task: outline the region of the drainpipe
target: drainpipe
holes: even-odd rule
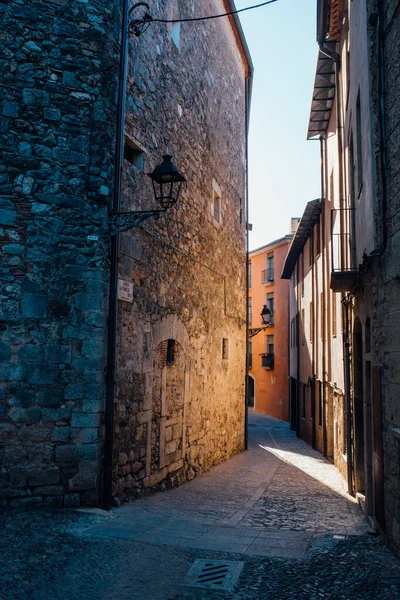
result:
[[[316,412],[315,393],[316,383],[315,364],[316,346],[316,329],[317,325],[315,317],[316,311],[316,287],[317,283],[316,280],[314,234],[314,226],[311,231],[310,242],[310,251],[312,255],[311,275],[312,279],[312,339],[311,338],[312,346],[312,357],[310,387],[311,385],[311,399],[312,421],[312,448],[315,449],[316,443],[316,418],[315,420]]]
[[[327,305],[325,262],[325,245],[326,241],[325,232],[325,204],[326,206],[325,191],[324,164],[324,139],[321,135],[320,140],[320,152],[321,174],[321,199],[322,203],[321,220],[322,238],[321,243],[322,257],[321,255],[322,263],[322,310],[324,311],[322,321],[322,345],[323,349],[322,354],[322,391],[323,395],[322,402],[323,452],[324,456],[327,456],[327,441],[326,418],[326,362],[327,340],[327,327],[326,318],[327,312],[324,310]]]
[[[296,270],[297,269],[296,279],[297,283],[297,289],[296,306],[297,310],[296,319],[296,334],[297,356],[297,375],[296,398],[296,434],[298,438],[300,434],[300,367],[301,363],[300,350],[301,337],[300,332],[300,326],[304,326],[299,319],[301,319],[300,296],[301,292],[299,284],[300,268],[300,264],[297,260]]]
[[[110,282],[109,297],[108,328],[107,359],[105,416],[104,453],[103,500],[103,506],[106,510],[110,510],[112,506],[112,480],[113,458],[114,424],[114,409],[116,358],[116,344],[118,293],[119,234],[111,236]],[[116,134],[116,147],[114,168],[113,213],[120,212],[122,189],[122,171],[124,151],[124,136],[126,89],[126,77],[128,53],[129,0],[123,0],[123,5],[118,92]]]
[[[248,162],[248,147],[249,117],[252,80],[252,75],[245,77],[245,162],[246,166],[245,175],[246,180],[245,187],[245,199],[246,205],[245,212],[246,234],[246,350],[245,354],[246,358],[245,365],[245,404],[244,435],[244,446],[246,451],[248,448],[248,409],[249,387],[249,379],[248,375],[249,369],[249,359],[248,355],[249,339],[249,317],[248,312],[249,284],[249,204]]]
[[[380,170],[382,191],[381,196],[382,200],[381,204],[382,218],[382,241],[378,249],[377,249],[368,256],[373,257],[382,255],[385,251],[387,246],[387,225],[386,221],[387,201],[387,180],[388,164],[387,141],[385,100],[386,96],[385,69],[385,60],[384,55],[385,51],[384,6],[383,0],[378,0],[378,24],[377,34],[378,52],[379,92],[379,133],[380,137],[379,141],[380,155]],[[370,20],[370,24],[375,24],[372,20],[372,14]]]

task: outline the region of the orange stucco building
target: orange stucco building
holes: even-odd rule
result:
[[[249,319],[250,335],[255,332],[256,328],[264,328],[249,339],[249,405],[254,406],[255,410],[285,421],[289,420],[289,307],[289,282],[280,278],[285,259],[293,236],[289,234],[249,253]],[[267,324],[263,325],[261,313],[265,304],[268,309],[265,319]]]

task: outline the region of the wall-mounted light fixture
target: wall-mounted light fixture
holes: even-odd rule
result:
[[[143,211],[118,212],[113,214],[110,221],[110,227],[112,235],[125,231],[138,226],[146,219],[152,217],[157,218],[171,208],[177,203],[182,185],[186,180],[173,163],[171,155],[167,154],[163,156],[163,162],[155,167],[152,173],[148,174],[152,181],[155,200],[162,208],[153,210]]]
[[[270,309],[269,309],[267,305],[264,305],[260,315],[262,319],[262,324],[265,325],[269,325],[270,323],[268,317],[271,317],[272,314]]]

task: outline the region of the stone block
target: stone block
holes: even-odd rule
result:
[[[28,318],[46,318],[47,314],[47,296],[43,295],[25,293],[22,297],[21,305],[22,315]]]
[[[6,210],[4,209],[0,209],[0,225],[10,226],[14,225],[14,224],[17,214],[15,211]]]
[[[41,418],[41,410],[38,406],[34,406],[29,408],[28,409],[28,421],[32,424],[34,424],[40,422]]]
[[[33,507],[39,505],[43,503],[43,498],[40,496],[32,496],[34,497],[29,497],[12,500],[9,503],[10,507],[15,508],[26,508]]]
[[[50,101],[49,100],[49,96],[44,90],[25,88],[23,91],[23,102],[28,105],[35,106],[49,106]]]
[[[166,442],[170,442],[172,440],[173,434],[173,428],[171,427],[167,427],[165,430],[165,440]]]
[[[72,435],[72,433],[69,427],[57,427],[53,429],[51,437],[51,441],[57,443],[65,443],[69,442]]]
[[[126,453],[119,453],[118,464],[120,466],[126,465],[128,461],[128,457]]]
[[[68,148],[58,147],[53,149],[53,158],[62,163],[78,165],[84,165],[88,164],[89,160],[89,154],[78,152]]]
[[[10,467],[9,478],[9,483],[10,487],[21,488],[27,486],[28,476],[26,468],[16,466]]]
[[[71,435],[72,441],[77,443],[84,444],[92,443],[98,441],[99,437],[99,428],[83,428],[81,429],[71,429]]]
[[[100,423],[100,413],[72,413],[71,425],[72,427],[81,428],[91,428],[98,427]]]
[[[59,483],[60,477],[60,471],[59,467],[55,466],[50,467],[45,465],[44,467],[35,469],[28,472],[29,485],[34,486],[41,486],[55,484]]]
[[[63,395],[62,390],[55,388],[46,388],[38,391],[38,405],[42,407],[56,409],[61,408],[63,401]]]
[[[44,385],[53,384],[56,378],[56,373],[53,367],[43,364],[33,364],[29,366],[29,380],[30,384],[39,386]]]
[[[25,370],[23,365],[15,364],[0,364],[0,380],[11,381],[22,381],[25,377]]]
[[[74,491],[89,490],[97,487],[97,475],[95,474],[83,473],[79,473],[69,480],[68,484],[69,490]]]
[[[152,415],[152,411],[150,410],[146,411],[144,411],[137,414],[137,421],[139,424],[143,424],[148,422],[151,421]]]
[[[42,409],[42,417],[44,421],[55,422],[68,420],[71,416],[71,407],[62,407],[57,409],[45,408]]]
[[[65,494],[64,497],[64,507],[67,508],[75,508],[80,506],[80,494],[78,493],[71,493],[69,494]]]
[[[176,444],[175,440],[165,444],[165,453],[166,455],[174,453],[176,450]]]
[[[94,460],[99,458],[101,448],[99,444],[94,443],[90,444],[72,444],[56,447],[56,462],[61,464],[64,463],[76,463],[83,460]]]
[[[17,255],[22,255],[24,252],[25,248],[23,245],[19,244],[6,244],[3,246],[3,250],[6,254]]]
[[[100,294],[96,294],[78,293],[75,297],[75,305],[78,310],[82,310],[99,311],[101,310],[101,298]]]
[[[71,360],[71,346],[67,345],[49,345],[45,347],[45,358],[46,362],[53,363],[69,363]]]
[[[52,108],[45,108],[44,111],[44,115],[45,119],[53,121],[59,121],[61,118],[61,113],[58,109]]]
[[[34,495],[47,496],[55,496],[60,495],[62,494],[64,490],[64,486],[62,485],[42,485],[44,486],[39,486],[35,487],[33,491]]]
[[[10,343],[2,342],[0,342],[0,362],[9,362],[10,358],[11,347]]]
[[[42,361],[44,356],[44,352],[42,347],[38,345],[21,345],[18,351],[18,359],[22,362],[36,362],[38,363]]]
[[[60,496],[45,496],[44,499],[44,506],[51,508],[62,508],[63,504],[63,498],[60,494]]]
[[[85,386],[82,384],[78,384],[74,383],[69,385],[65,388],[64,395],[65,400],[72,400],[83,399],[85,395]]]
[[[4,100],[2,108],[2,115],[6,117],[11,117],[18,118],[19,108],[18,104],[9,100]]]

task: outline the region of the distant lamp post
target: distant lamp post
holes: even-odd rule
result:
[[[268,305],[264,305],[262,310],[260,314],[262,319],[262,324],[264,325],[268,325],[269,323],[268,318],[266,317],[270,317],[272,313],[271,314],[271,310],[266,306]]]
[[[163,156],[163,162],[155,167],[152,173],[148,174],[152,181],[155,200],[161,208],[156,210],[140,211],[119,212],[112,215],[111,222],[111,234],[114,235],[138,226],[145,220],[151,217],[157,218],[177,203],[182,185],[186,180],[173,163],[171,155],[167,154]]]

